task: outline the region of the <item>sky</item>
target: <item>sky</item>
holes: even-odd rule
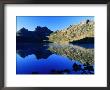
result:
[[[34,31],[37,26],[41,26],[42,27],[46,26],[47,27],[51,30],[53,31],[60,30],[67,28],[71,25],[77,24],[81,22],[82,21],[86,21],[87,19],[92,20],[94,20],[94,16],[16,16],[16,25],[17,31],[24,27],[25,28],[29,30],[30,31]]]

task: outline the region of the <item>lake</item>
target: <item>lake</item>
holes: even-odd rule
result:
[[[46,43],[17,43],[16,48],[16,74],[31,74],[35,75],[40,74],[68,74],[66,75],[74,74],[72,75],[81,74],[94,74],[94,44],[75,44],[77,45],[69,44],[64,44]]]

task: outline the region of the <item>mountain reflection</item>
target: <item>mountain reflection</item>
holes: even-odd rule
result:
[[[49,44],[49,46],[48,50],[49,50],[54,53],[60,55],[65,56],[72,60],[76,60],[83,64],[85,63],[89,63],[90,65],[94,64],[94,49],[90,49],[86,48],[88,49],[75,45],[71,44],[62,45],[56,44]]]
[[[18,54],[23,58],[27,57],[26,56],[34,54],[38,60],[39,59],[44,58],[45,59],[49,57],[52,53],[51,51],[47,50],[48,48],[48,44],[38,43],[33,43],[35,44],[31,43],[21,43],[17,44],[17,54]]]
[[[36,43],[38,44],[32,44],[30,43],[26,44],[28,43],[20,44],[21,43],[17,44],[17,52],[20,56],[24,58],[29,55],[33,54],[35,55],[37,59],[41,59],[42,58],[47,59],[51,54],[52,56],[52,53],[58,54],[59,55],[68,57],[70,60],[76,60],[83,64],[87,63],[91,65],[95,64],[94,63],[94,49],[92,49],[86,48],[88,49],[75,45],[71,44],[67,44],[63,45],[50,43],[51,44],[44,44],[43,43],[41,44]]]
[[[72,72],[80,72],[82,74],[94,74],[94,67],[93,66],[86,63],[81,65],[76,63],[74,63],[72,67],[72,70],[67,69],[61,70],[51,70],[51,74],[70,74]]]
[[[36,68],[34,69],[32,69],[31,74],[63,74],[79,74],[77,73],[84,74],[94,74],[94,49],[92,48],[87,48],[76,45],[70,44],[62,44],[48,43],[49,44],[45,43],[17,43],[16,49],[18,55],[23,58],[22,59],[21,61],[22,63],[25,62],[25,63],[27,62],[27,68],[24,68],[24,71],[26,69],[27,71],[30,70],[29,68],[30,64],[33,64],[28,62],[34,62],[33,63],[37,64],[37,65],[30,67],[31,68]],[[56,65],[61,65],[61,70],[60,68],[58,69]],[[34,60],[36,61],[31,61],[33,56],[35,57]],[[21,71],[20,72],[23,70],[23,68],[21,68],[21,70],[19,66],[19,68]],[[67,65],[68,67],[68,68],[63,66]],[[43,70],[41,73],[40,69],[42,69]],[[30,61],[27,61],[28,59]],[[39,68],[39,69],[35,69],[37,68]],[[23,66],[22,67],[26,67],[24,66]],[[18,70],[17,72],[19,73]],[[18,60],[20,60],[19,58]],[[16,65],[18,66],[20,65]],[[18,56],[17,57],[18,59]],[[43,65],[44,64],[46,65]],[[46,68],[43,68],[44,67]],[[46,70],[47,69],[49,70]]]

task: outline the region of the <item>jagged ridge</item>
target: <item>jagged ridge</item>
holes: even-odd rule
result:
[[[50,33],[54,32],[52,31],[46,27],[37,26],[37,29],[36,27],[34,31],[28,31],[28,29],[22,28],[18,31],[16,33],[16,41],[19,42],[33,42],[40,43],[44,41],[44,40],[48,40],[48,37],[45,37],[51,34]]]

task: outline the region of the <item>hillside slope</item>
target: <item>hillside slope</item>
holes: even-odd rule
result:
[[[94,21],[87,21],[89,22],[85,21],[83,22],[82,22],[76,25],[71,25],[67,28],[66,29],[57,31],[52,33],[48,36],[49,40],[50,41],[56,43],[66,43],[75,41],[88,37],[94,37]]]

